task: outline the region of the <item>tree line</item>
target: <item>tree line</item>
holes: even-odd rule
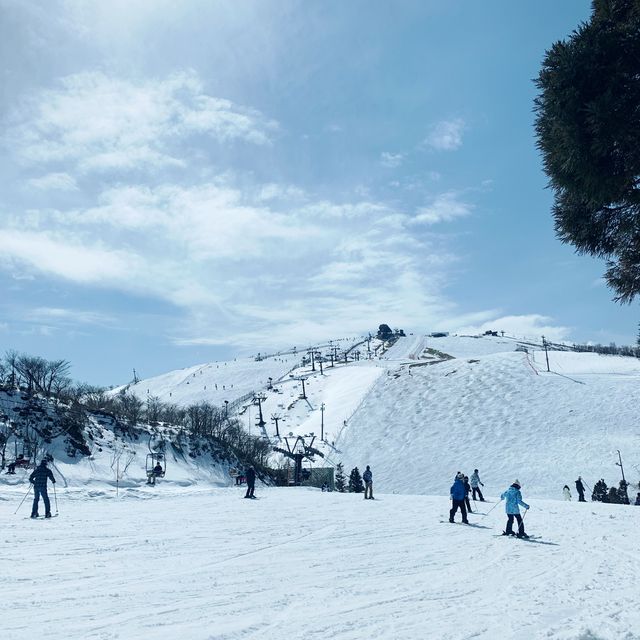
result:
[[[248,434],[237,419],[228,417],[224,409],[205,402],[184,407],[162,401],[157,397],[149,397],[145,402],[125,389],[117,393],[102,387],[74,382],[69,375],[71,364],[65,360],[50,360],[8,350],[0,360],[0,389],[12,393],[21,393],[20,411],[4,416],[4,426],[0,434],[0,452],[4,453],[7,442],[12,436],[24,439],[30,432],[46,443],[62,435],[67,437],[69,455],[91,455],[87,440],[92,417],[104,423],[100,418],[109,418],[114,430],[136,439],[142,432],[160,426],[176,427],[178,435],[174,445],[180,446],[186,439],[189,443],[189,456],[195,457],[208,451],[216,457],[228,460],[236,465],[253,465],[261,476],[270,474],[267,464],[271,449],[270,444],[262,438]],[[38,400],[54,400],[46,405],[55,412],[55,422],[49,421]]]

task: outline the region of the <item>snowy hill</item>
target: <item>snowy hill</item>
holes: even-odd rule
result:
[[[601,477],[617,481],[619,477],[614,465],[618,448],[627,453],[631,480],[638,482],[637,453],[640,449],[640,431],[637,426],[637,390],[640,379],[640,366],[637,359],[586,353],[550,352],[552,373],[547,373],[544,352],[527,353],[507,351],[504,340],[487,338],[481,340],[448,338],[437,342],[438,347],[458,357],[432,366],[399,367],[379,380],[339,441],[347,466],[369,464],[376,470],[376,483],[385,490],[407,493],[444,493],[452,476],[459,469],[469,473],[479,467],[483,480],[496,492],[517,477],[528,491],[545,497],[560,497],[562,486],[582,475],[590,484]]]
[[[401,338],[385,352],[380,341],[372,341],[369,359],[364,345],[360,359],[321,368],[300,364],[300,354],[279,355],[258,362],[252,359],[207,364],[145,380],[129,388],[143,398],[148,394],[179,403],[206,401],[220,404],[249,392],[263,391],[262,414],[266,424],[262,434],[275,445],[280,444],[271,416],[278,416],[279,435],[316,435],[315,445],[327,456],[315,464],[335,464],[342,459],[346,467],[372,465],[378,490],[402,493],[445,493],[458,468],[468,473],[479,467],[483,479],[496,493],[517,477],[528,491],[549,498],[560,497],[562,486],[582,475],[590,486],[602,476],[610,483],[618,481],[615,453],[619,448],[627,459],[629,480],[637,483],[640,470],[634,468],[640,448],[640,431],[636,426],[635,394],[640,377],[640,364],[634,358],[562,351],[550,351],[551,373],[547,373],[544,352],[528,344],[528,352],[518,351],[519,341],[508,337],[449,336],[437,338],[412,335]],[[249,396],[233,408],[251,433],[257,434],[258,409]],[[268,377],[272,377],[273,389],[268,389]]]

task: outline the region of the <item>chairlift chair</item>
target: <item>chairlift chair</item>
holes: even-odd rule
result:
[[[151,485],[155,485],[157,478],[164,478],[166,473],[166,455],[161,452],[152,452],[147,454],[146,459],[145,467],[147,478],[147,484]],[[157,466],[161,466],[162,472],[156,471]]]

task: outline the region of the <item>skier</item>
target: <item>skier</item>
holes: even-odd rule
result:
[[[372,490],[372,473],[368,464],[365,471],[362,476],[362,478],[365,484],[364,499],[373,499]]]
[[[572,497],[571,494],[570,489],[566,484],[563,489],[563,496],[565,501],[571,501]]]
[[[469,496],[471,492],[471,487],[469,483],[469,478],[465,474],[463,481],[465,489],[465,502],[467,510],[468,513],[472,513]]]
[[[450,511],[449,522],[454,524],[454,517],[459,507],[460,508],[463,524],[469,524],[465,504],[465,497],[464,476],[462,473],[458,472],[455,477],[454,482],[450,490],[450,497],[452,501],[452,507]]]
[[[45,518],[51,518],[50,502],[47,490],[47,481],[49,478],[54,485],[56,482],[52,472],[47,466],[47,462],[43,459],[38,467],[30,475],[29,480],[34,486],[34,499],[32,509],[31,518],[38,518],[38,507],[40,495],[42,496],[45,508]]]
[[[470,483],[472,490],[472,495],[474,502],[476,499],[476,493],[478,494],[481,502],[485,501],[482,493],[479,486],[484,486],[479,477],[478,469],[475,469],[470,479]]]
[[[247,487],[245,498],[255,498],[254,494],[256,473],[253,467],[249,466],[247,470],[245,475],[246,479]]]
[[[584,497],[584,492],[585,488],[583,484],[581,476],[580,475],[576,481],[575,480],[576,489],[579,495],[579,502],[586,502],[585,498]]]
[[[525,533],[523,519],[519,511],[519,505],[523,507],[528,511],[529,505],[523,502],[520,490],[521,486],[519,481],[515,480],[513,484],[504,492],[501,494],[501,498],[506,500],[505,508],[508,518],[506,530],[502,535],[514,535],[513,530],[513,522],[514,518],[517,520],[519,529],[517,537],[524,538],[530,537]]]

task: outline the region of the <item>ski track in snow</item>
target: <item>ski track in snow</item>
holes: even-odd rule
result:
[[[469,516],[490,530],[440,524],[450,505],[445,497],[383,495],[383,501],[365,502],[358,494],[325,494],[309,489],[257,489],[268,501],[243,501],[241,489],[169,489],[148,500],[121,500],[67,499],[65,491],[59,494],[60,517],[50,521],[25,520],[28,503],[16,517],[12,515],[21,495],[14,489],[10,501],[0,502],[5,548],[0,596],[3,606],[3,637],[13,640],[37,634],[40,638],[97,639],[189,638],[206,640],[269,639],[425,639],[630,640],[639,638],[640,616],[633,598],[640,569],[635,533],[640,525],[640,508],[534,500],[525,524],[551,546],[493,536],[505,525],[502,504],[488,516]]]

